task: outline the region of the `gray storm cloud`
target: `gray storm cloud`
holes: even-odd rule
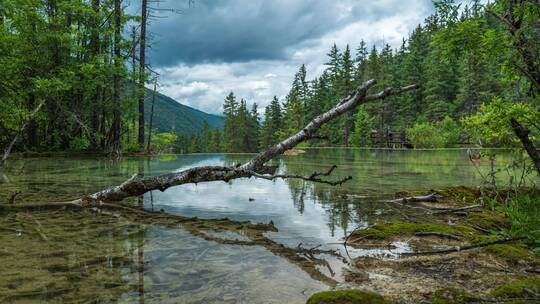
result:
[[[307,64],[309,77],[315,77],[322,71],[328,50],[335,41],[341,49],[350,43],[353,48],[363,39],[372,44],[389,43],[397,48],[403,36],[407,36],[413,28],[432,12],[431,0],[387,0],[371,1],[349,0],[197,0],[191,8],[185,0],[164,2],[158,6],[182,9],[184,14],[159,13],[168,18],[156,18],[148,28],[153,34],[152,47],[149,53],[150,63],[160,71],[163,92],[183,103],[211,113],[220,113],[223,99],[228,92],[233,91],[240,97],[264,106],[276,95],[281,98],[286,94],[295,71],[301,64]],[[132,0],[134,11],[140,4]]]

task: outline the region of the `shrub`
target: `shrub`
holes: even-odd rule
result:
[[[406,130],[407,137],[415,148],[440,148],[445,146],[445,139],[440,130],[433,125],[428,123],[419,123],[410,128]]]
[[[525,123],[532,121],[539,121],[538,112],[533,111],[530,105],[520,103],[516,103],[504,100],[500,98],[496,98],[489,103],[485,103],[481,105],[480,110],[477,114],[462,119],[462,123],[465,131],[469,134],[472,140],[478,143],[482,146],[515,146],[519,145],[519,140],[514,134],[510,122],[510,118],[515,117],[519,122]]]

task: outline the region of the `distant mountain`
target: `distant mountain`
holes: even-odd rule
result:
[[[197,132],[202,132],[204,121],[216,128],[222,129],[224,124],[221,116],[210,114],[204,112],[182,104],[171,98],[157,92],[155,101],[153,121],[153,127],[160,132],[169,132],[179,134],[193,134]],[[151,110],[153,91],[146,88],[145,109],[145,114],[146,122],[149,123]]]

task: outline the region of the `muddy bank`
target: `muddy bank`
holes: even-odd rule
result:
[[[345,278],[347,283],[342,287],[375,292],[391,303],[474,303],[483,302],[540,303],[540,259],[531,252],[532,246],[528,240],[506,241],[512,223],[502,214],[482,205],[482,195],[477,190],[464,188],[452,188],[444,191],[436,191],[437,200],[414,202],[410,200],[395,200],[396,203],[405,204],[412,208],[424,209],[426,213],[422,221],[381,221],[365,229],[355,230],[346,240],[347,245],[354,248],[371,249],[376,248],[392,250],[396,248],[397,242],[406,243],[414,252],[400,255],[396,258],[363,256],[352,259],[350,268]],[[372,300],[361,302],[340,297],[330,293],[332,300],[321,296],[307,303],[384,303]],[[415,195],[410,193],[399,193],[397,198]],[[456,251],[447,253],[434,253],[442,251]]]

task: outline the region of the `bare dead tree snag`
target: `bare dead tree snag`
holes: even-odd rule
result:
[[[30,123],[34,118],[34,117],[39,111],[45,103],[45,100],[43,100],[30,114],[25,122],[14,137],[8,146],[5,148],[3,157],[0,160],[0,169],[2,168],[4,164],[12,150],[16,142],[20,136],[23,131],[27,128]]]
[[[539,175],[540,175],[540,154],[530,139],[529,136],[530,131],[526,128],[521,125],[515,118],[511,118],[512,127],[516,135],[520,140],[524,148],[533,162],[534,165]]]
[[[144,148],[144,144],[145,138],[144,134],[145,130],[145,117],[144,113],[145,91],[145,82],[146,78],[145,73],[146,45],[146,39],[147,19],[148,15],[147,4],[147,0],[142,0],[141,15],[140,45],[140,54],[139,58],[140,62],[139,71],[139,80],[138,87],[139,91],[138,112],[138,118],[139,122],[138,129],[138,142],[141,152]]]
[[[381,99],[415,89],[418,85],[412,85],[400,88],[388,88],[375,94],[369,95],[368,90],[376,84],[376,80],[369,80],[360,86],[354,94],[345,98],[330,110],[318,116],[311,121],[300,131],[257,155],[244,164],[234,167],[214,166],[196,167],[179,172],[144,178],[135,175],[120,185],[109,188],[87,196],[81,200],[86,204],[97,205],[104,202],[119,201],[129,197],[140,196],[147,192],[155,190],[164,191],[171,187],[186,184],[203,182],[220,181],[227,182],[234,179],[249,177],[263,178],[270,180],[281,178],[293,178],[333,185],[339,185],[351,179],[351,177],[333,181],[321,179],[322,177],[329,176],[336,167],[333,167],[325,173],[316,172],[308,176],[292,174],[275,174],[278,167],[265,165],[267,162],[300,144],[300,143],[318,136],[319,129],[325,124],[364,103]]]
[[[147,152],[150,153],[152,137],[153,120],[154,112],[155,102],[157,91],[157,79],[158,78],[154,79],[154,85],[152,99],[150,115],[149,129],[148,136],[147,148]]]

